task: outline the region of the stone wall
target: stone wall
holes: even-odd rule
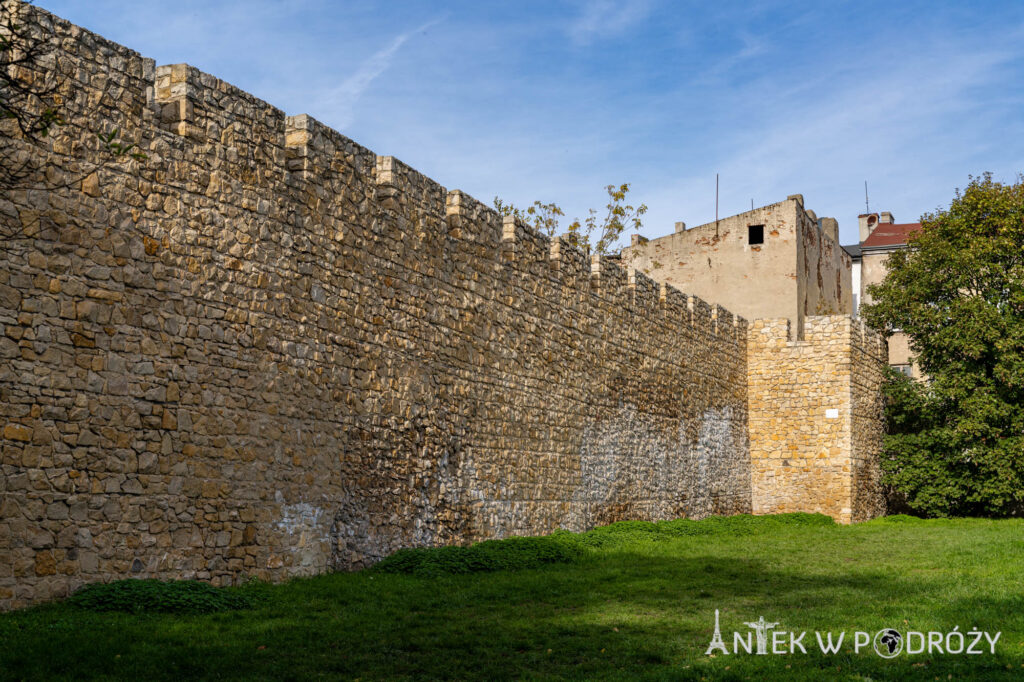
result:
[[[752,321],[748,336],[748,385],[753,513],[816,512],[827,514],[842,522],[865,520],[884,511],[876,472],[884,423],[880,393],[886,350],[883,338],[848,316],[811,316],[805,319],[804,338],[797,341],[786,318]]]
[[[867,520],[885,514],[886,508],[878,463],[885,429],[884,404],[880,388],[884,383],[887,353],[885,340],[858,321],[852,321],[851,326],[851,412],[852,496],[852,521],[857,522]]]
[[[46,152],[15,142],[39,173],[0,199],[5,231],[0,272],[0,608],[66,595],[84,582],[128,577],[199,578],[222,584],[253,576],[271,580],[366,564],[398,548],[587,527],[624,518],[651,519],[751,511],[751,478],[747,428],[747,323],[721,308],[506,221],[462,192],[448,190],[391,157],[378,156],[307,116],[292,116],[187,65],[164,66],[32,7],[25,20],[54,38],[66,124],[55,133]],[[148,158],[107,161],[95,135],[116,129]]]

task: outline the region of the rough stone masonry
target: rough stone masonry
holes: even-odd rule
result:
[[[391,157],[378,156],[307,116],[292,116],[187,65],[163,66],[38,9],[21,5],[25,22],[55,46],[47,71],[23,76],[57,81],[66,120],[44,149],[10,140],[38,175],[0,197],[0,216],[17,235],[3,239],[0,261],[0,607],[9,608],[66,595],[83,583],[128,577],[197,578],[225,585],[252,575],[270,580],[366,565],[399,548],[589,527],[618,520],[797,510],[817,511],[851,522],[880,512],[874,465],[880,443],[879,380],[885,342],[845,317],[810,318],[802,340],[782,320],[749,322],[601,257],[592,257],[505,219],[459,190],[450,191]],[[96,134],[116,130],[124,143],[136,143],[147,158],[105,162]]]

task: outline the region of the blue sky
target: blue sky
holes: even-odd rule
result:
[[[729,215],[800,192],[818,215],[838,218],[843,243],[856,241],[856,216],[864,211],[864,181],[868,181],[872,211],[890,210],[901,223],[949,203],[955,189],[986,170],[1009,182],[1024,170],[1024,2],[676,2],[649,0],[570,2],[457,2],[191,1],[39,0],[40,6],[166,64],[186,62],[251,92],[291,114],[308,113],[379,154],[394,155],[450,189],[461,189],[488,203],[496,195],[519,205],[538,199],[560,203],[570,218],[603,205],[605,184],[631,182],[634,200],[649,205],[643,232],[648,238],[668,234],[677,219],[694,225],[714,219],[715,173],[721,176],[720,214]]]

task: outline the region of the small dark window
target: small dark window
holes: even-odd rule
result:
[[[748,244],[754,245],[764,244],[764,225],[750,225],[748,228]]]

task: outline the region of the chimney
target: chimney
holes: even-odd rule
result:
[[[686,222],[679,221],[674,223],[674,229],[675,233],[685,232],[686,228]]]
[[[894,224],[894,219],[892,213],[887,211],[885,212],[881,212],[879,222],[881,223]]]
[[[804,198],[802,194],[795,194],[787,196],[787,200],[795,200],[802,208],[804,205]]]
[[[820,227],[823,233],[829,237],[838,245],[839,241],[838,221],[834,218],[828,217],[822,217],[819,222]]]
[[[859,226],[859,238],[860,242],[864,242],[870,235],[878,225],[878,214],[872,214],[862,214],[858,216]]]

